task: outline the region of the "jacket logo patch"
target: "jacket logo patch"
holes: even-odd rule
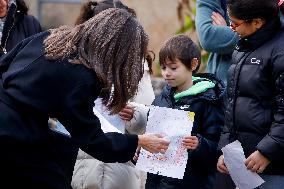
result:
[[[181,110],[186,109],[190,107],[190,105],[184,105],[180,107]]]
[[[256,58],[251,58],[251,64],[258,64],[259,65],[260,64],[260,60],[259,60]]]

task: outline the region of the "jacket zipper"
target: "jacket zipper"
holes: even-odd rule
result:
[[[13,14],[13,23],[11,27],[8,32],[8,35],[6,39],[4,44],[3,49],[4,54],[6,54],[7,53],[6,48],[7,42],[9,38],[11,30],[12,30],[15,24],[15,14],[17,13]]]

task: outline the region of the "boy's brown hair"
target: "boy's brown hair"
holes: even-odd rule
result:
[[[192,59],[196,58],[198,61],[198,65],[194,71],[193,69],[193,73],[197,72],[199,68],[201,60],[201,55],[200,51],[197,46],[188,36],[184,35],[177,35],[173,37],[172,37],[166,41],[160,50],[159,55],[159,61],[160,65],[165,65],[167,60],[169,60],[173,62],[177,59],[181,61],[190,71],[192,66],[191,63]]]

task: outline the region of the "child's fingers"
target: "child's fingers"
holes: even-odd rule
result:
[[[127,107],[125,108],[119,112],[119,114],[120,118],[126,121],[130,121],[133,117],[134,113],[134,109],[130,107]]]
[[[198,138],[195,136],[187,136],[183,138],[182,142],[187,143],[198,143]]]
[[[190,149],[196,149],[198,145],[198,142],[194,142],[196,141],[192,142],[183,142],[182,144],[185,148]]]
[[[184,139],[198,140],[199,139],[195,136],[185,136]]]
[[[127,114],[120,113],[119,115],[122,120],[126,121],[130,121],[132,118],[132,116]]]
[[[251,171],[253,172],[257,172],[260,167],[258,164],[256,164],[252,167]]]
[[[251,160],[247,162],[246,163],[247,169],[252,170],[252,169],[255,165],[255,162]]]
[[[222,173],[228,174],[228,171],[225,165],[223,163],[222,165],[218,165],[217,168],[218,171]]]
[[[198,139],[197,141],[195,140],[186,140],[181,143],[185,144],[189,144],[193,145],[198,144]]]
[[[224,157],[225,156],[221,155],[218,160],[217,165],[217,169],[219,172],[228,174],[229,173],[227,168],[224,162]]]

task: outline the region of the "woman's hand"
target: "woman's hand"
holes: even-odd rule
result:
[[[215,12],[213,12],[211,16],[212,20],[212,24],[216,26],[227,26],[227,24],[225,20],[219,13]]]
[[[160,134],[144,134],[142,135],[138,135],[139,140],[138,141],[138,147],[141,147],[146,150],[152,153],[165,153],[168,148],[170,141],[167,140],[163,138],[164,137]]]
[[[253,153],[246,159],[245,164],[248,170],[251,170],[253,172],[262,173],[267,166],[270,162],[270,160],[265,157],[264,157],[258,150]]]
[[[224,155],[221,155],[218,160],[217,165],[217,170],[222,173],[229,174],[229,172],[224,162]]]
[[[195,136],[187,136],[185,137],[184,137],[182,141],[182,145],[187,149],[193,150],[197,148],[199,144],[199,141],[197,137]]]
[[[124,109],[122,109],[119,113],[120,118],[125,121],[129,121],[133,118],[134,112],[134,110],[135,112],[134,107],[127,105],[126,105]]]

